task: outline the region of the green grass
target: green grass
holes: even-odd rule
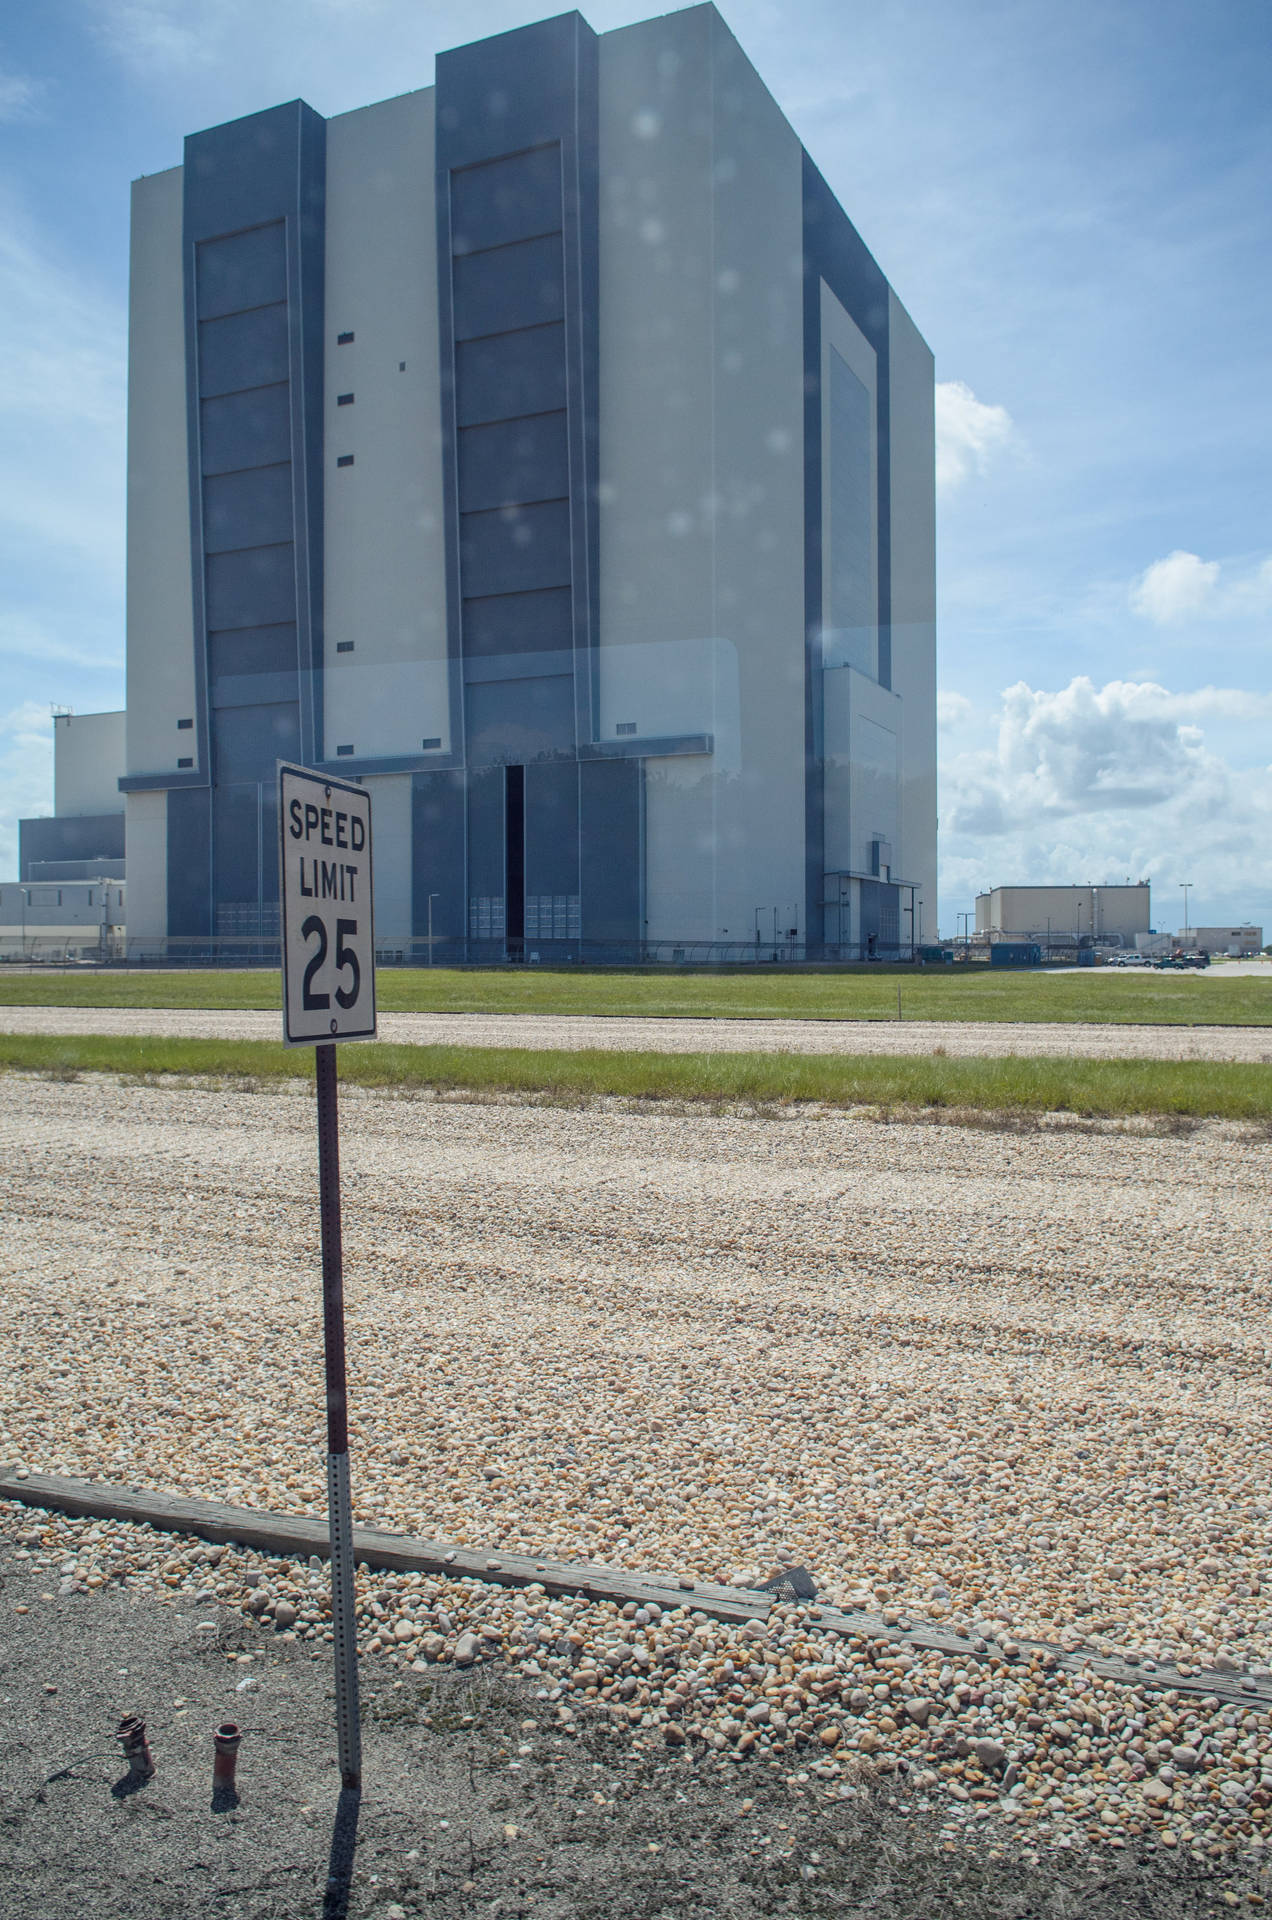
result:
[[[1095,1115],[1150,1114],[1272,1121],[1272,1072],[1265,1066],[1222,1063],[1011,1058],[883,1057],[697,1053],[683,1054],[408,1046],[368,1043],[341,1047],[340,1074],[347,1083],[373,1087],[532,1094],[565,1101],[607,1095],[638,1099],[706,1103],[739,1102],[763,1106],[813,1101],[835,1106],[934,1108],[1027,1113],[1063,1111]],[[138,1076],[209,1076],[219,1080],[313,1079],[311,1050],[284,1048],[280,1043],[95,1036],[70,1038],[0,1035],[0,1069],[34,1071],[66,1078],[86,1071]]]
[[[895,1019],[899,985],[904,1018],[925,1020],[1218,1025],[1272,1025],[1272,977],[1223,979],[1159,973],[1014,973],[979,967],[830,974],[762,972],[732,974],[380,969],[377,986],[381,1011],[412,1011],[811,1019]],[[148,1008],[271,1009],[281,1005],[277,971],[113,972],[75,974],[6,973],[0,968],[0,1005],[62,1005]]]

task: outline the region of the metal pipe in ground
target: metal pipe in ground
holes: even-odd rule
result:
[[[218,1727],[214,1735],[213,1791],[227,1793],[235,1791],[236,1760],[242,1733],[235,1722],[225,1722]]]
[[[116,1736],[128,1764],[130,1780],[137,1782],[147,1780],[153,1776],[155,1768],[146,1737],[146,1722],[138,1715],[129,1715],[120,1721]]]

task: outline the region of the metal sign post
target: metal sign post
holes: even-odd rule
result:
[[[327,1427],[327,1466],[338,1750],[343,1788],[358,1790],[361,1777],[353,1548],[349,1467],[339,1161],[336,1041],[374,1037],[376,1029],[370,798],[362,788],[294,766],[279,766],[280,869],[284,1026],[287,1045],[315,1045]]]

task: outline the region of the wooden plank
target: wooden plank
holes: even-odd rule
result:
[[[622,1604],[654,1602],[667,1611],[684,1607],[732,1624],[767,1620],[775,1603],[771,1595],[654,1574],[636,1574],[595,1563],[568,1563],[515,1553],[488,1553],[375,1529],[354,1528],[355,1558],[368,1567],[517,1586],[540,1585],[548,1592]],[[108,1519],[245,1546],[281,1558],[329,1557],[327,1519],[245,1509],[214,1501],[35,1473],[0,1467],[0,1498],[80,1517]],[[1213,1670],[1185,1677],[1170,1665],[1149,1671],[1118,1658],[1063,1650],[1047,1643],[1019,1641],[1022,1659],[1038,1656],[1052,1666],[1074,1671],[1086,1669],[1128,1685],[1180,1692],[1262,1710],[1272,1709],[1272,1685]],[[869,1637],[965,1660],[1002,1661],[1001,1648],[991,1642],[983,1646],[935,1623],[919,1622],[893,1628],[876,1613],[814,1604],[812,1616],[824,1631]]]
[[[368,1528],[354,1528],[355,1558],[370,1567],[456,1578],[471,1578],[509,1586],[539,1584],[552,1594],[569,1594],[624,1604],[654,1601],[666,1610],[687,1605],[724,1620],[741,1621],[766,1617],[772,1605],[770,1596],[708,1585],[702,1588],[656,1575],[640,1575],[594,1563],[564,1563],[516,1553],[490,1553]],[[327,1519],[246,1509],[208,1500],[34,1473],[21,1478],[11,1469],[0,1469],[0,1497],[81,1517],[101,1518],[190,1534],[218,1543],[233,1543],[285,1558],[329,1557]]]

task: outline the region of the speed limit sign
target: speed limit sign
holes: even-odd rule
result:
[[[318,1152],[327,1433],[327,1472],[338,1756],[344,1789],[358,1791],[361,1777],[354,1548],[349,1470],[336,1041],[373,1037],[376,1029],[370,798],[362,788],[300,767],[279,763],[279,791],[284,1039],[288,1045],[314,1045]]]
[[[370,797],[363,788],[292,765],[279,764],[284,1040],[291,1046],[374,1037],[376,1028]]]

